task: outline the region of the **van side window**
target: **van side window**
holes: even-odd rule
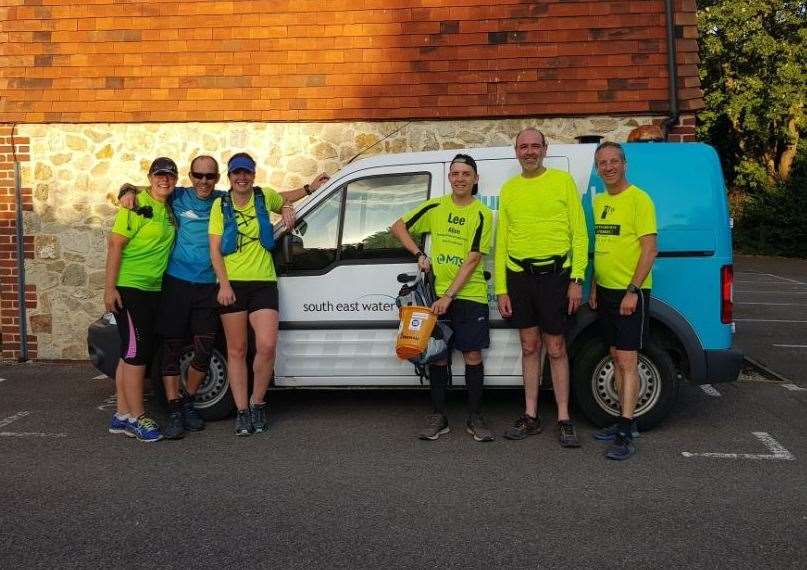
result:
[[[332,195],[306,215],[304,220],[298,222],[290,236],[290,262],[284,265],[283,270],[315,271],[323,269],[332,264],[336,259],[338,240],[341,203],[344,190],[340,190]]]
[[[354,181],[347,186],[343,232],[340,250],[340,260],[354,260],[405,259],[411,262],[411,256],[390,233],[389,227],[404,214],[428,198],[430,179],[430,174],[397,174],[372,177]]]

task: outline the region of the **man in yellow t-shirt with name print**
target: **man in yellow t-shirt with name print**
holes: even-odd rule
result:
[[[538,402],[542,363],[540,359],[542,344],[546,346],[551,368],[553,388],[558,411],[559,440],[562,447],[580,447],[576,431],[569,415],[569,366],[565,338],[569,318],[581,304],[583,279],[587,263],[588,237],[581,201],[573,178],[566,172],[545,167],[543,163],[548,148],[544,135],[534,128],[526,128],[515,139],[515,152],[523,172],[504,183],[500,193],[495,252],[495,290],[501,315],[520,331],[523,381],[525,389],[525,411],[505,433],[505,438],[517,440],[539,433],[542,429],[538,411]]]
[[[590,307],[598,311],[606,341],[615,365],[616,386],[620,397],[621,415],[617,423],[594,433],[595,440],[613,442],[606,452],[606,458],[625,461],[635,453],[634,439],[638,432],[633,418],[639,389],[638,350],[642,348],[647,335],[650,293],[652,282],[651,269],[657,253],[657,229],[654,204],[649,196],[626,179],[626,159],[622,146],[613,142],[603,142],[595,152],[595,166],[608,192],[595,196],[593,209],[595,241],[594,274],[589,301]]]
[[[487,426],[481,411],[484,377],[482,350],[489,347],[488,287],[484,274],[483,256],[489,252],[492,232],[492,211],[474,197],[478,190],[477,164],[473,158],[464,154],[457,154],[452,161],[449,170],[449,180],[452,190],[452,194],[428,200],[404,215],[392,225],[391,231],[406,249],[417,257],[419,267],[425,272],[433,267],[435,278],[435,291],[439,298],[431,307],[435,314],[449,320],[453,329],[452,347],[463,352],[469,412],[465,429],[479,442],[494,441],[493,433]],[[427,416],[425,426],[418,436],[425,440],[435,440],[449,431],[446,413],[446,392],[450,373],[447,360],[429,364],[429,375],[433,414]],[[420,250],[411,234],[431,233],[431,259]]]

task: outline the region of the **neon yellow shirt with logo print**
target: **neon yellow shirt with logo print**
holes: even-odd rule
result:
[[[657,229],[654,204],[648,194],[631,184],[628,188],[615,195],[604,193],[595,196],[593,208],[595,241],[594,274],[596,282],[603,287],[611,289],[626,289],[635,272],[641,252],[640,237],[657,233]],[[652,272],[650,272],[640,286],[644,289],[652,288]]]
[[[171,222],[166,205],[156,200],[146,191],[137,195],[137,206],[142,207],[150,206],[153,216],[147,217],[125,208],[120,208],[116,214],[112,229],[113,233],[126,237],[128,241],[122,250],[120,266],[116,286],[136,288],[145,291],[161,291],[163,273],[166,269],[176,233],[176,228]]]
[[[228,279],[232,281],[278,281],[272,259],[271,252],[266,250],[259,241],[259,228],[256,211],[254,193],[244,206],[240,207],[233,201],[234,212],[239,234],[238,241],[238,249],[233,253],[223,257]],[[221,204],[221,198],[217,198],[211,207],[208,234],[219,236],[223,235],[224,222]],[[270,188],[263,188],[266,206],[267,210],[279,213],[283,204],[283,199],[277,192]]]
[[[473,200],[470,204],[463,206],[455,205],[451,195],[447,195],[429,200],[403,215],[401,219],[411,234],[431,233],[431,257],[432,267],[435,277],[435,290],[438,295],[443,295],[452,283],[469,252],[478,252],[484,255],[489,252],[492,232],[492,211],[478,200]],[[457,293],[456,298],[488,304],[488,289],[484,274],[484,263],[480,262],[461,289]]]
[[[567,255],[564,267],[570,267],[570,278],[583,278],[588,260],[588,234],[580,196],[573,178],[565,171],[547,168],[543,173],[533,178],[528,178],[518,175],[505,182],[500,192],[495,253],[495,291],[497,295],[507,293],[506,269],[520,273],[524,268],[510,260],[539,259]]]

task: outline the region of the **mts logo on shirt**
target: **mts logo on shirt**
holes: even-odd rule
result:
[[[436,259],[439,264],[452,264],[456,266],[461,266],[464,260],[462,257],[453,255],[439,254]]]
[[[466,221],[466,218],[449,213],[448,216],[448,220],[447,220],[449,224],[462,225],[464,225]]]

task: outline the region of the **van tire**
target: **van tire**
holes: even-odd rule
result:
[[[227,365],[224,347],[217,347],[212,350],[209,371],[198,392],[196,398],[195,407],[205,421],[215,421],[224,419],[234,414],[235,406],[229,385],[227,373]],[[167,407],[167,403],[161,373],[161,361],[162,351],[158,352],[151,367],[150,377],[154,400],[163,407]],[[185,373],[193,357],[193,345],[188,345],[183,350],[180,359],[180,366],[182,373],[182,381],[183,387],[185,382]]]
[[[574,356],[573,369],[573,389],[576,405],[593,424],[601,427],[613,424],[620,415],[618,397],[614,386],[613,373],[613,362],[608,353],[608,347],[602,339],[596,337],[586,341]],[[640,430],[647,430],[659,424],[671,412],[677,398],[679,386],[679,377],[670,355],[650,338],[643,349],[639,350],[640,390],[636,416]]]

